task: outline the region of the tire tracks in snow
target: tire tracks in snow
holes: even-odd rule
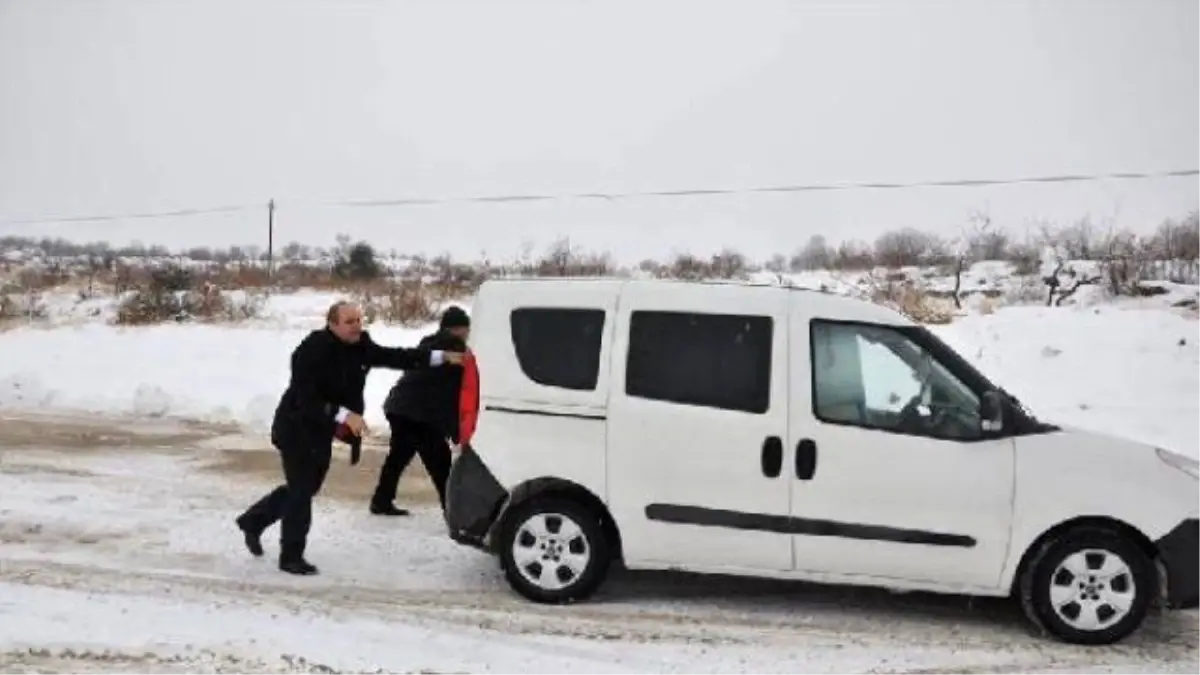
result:
[[[149,667],[156,673],[170,674],[219,673],[223,675],[260,675],[267,673],[288,675],[458,675],[431,670],[394,671],[390,670],[340,670],[298,656],[282,655],[276,662],[255,658],[244,658],[208,650],[187,651],[168,656],[153,652],[135,652],[115,650],[49,650],[31,646],[31,649],[0,652],[0,670],[7,672],[18,669],[24,673],[36,673],[44,675],[77,675],[85,673],[120,673],[143,674]]]
[[[437,590],[399,590],[353,585],[308,586],[247,581],[185,572],[113,569],[88,565],[38,561],[0,560],[0,580],[37,586],[111,594],[184,598],[206,603],[268,605],[287,612],[352,617],[367,615],[410,623],[456,625],[509,634],[532,634],[597,641],[680,642],[717,646],[796,647],[806,642],[830,645],[902,645],[914,649],[932,649],[1003,651],[1013,656],[1013,662],[1000,668],[994,663],[956,666],[954,672],[996,672],[1008,670],[1084,667],[1101,661],[1143,663],[1195,661],[1197,649],[1196,615],[1173,613],[1153,617],[1126,643],[1100,649],[1066,646],[1017,628],[1018,622],[985,615],[965,621],[930,615],[904,616],[890,610],[878,614],[866,606],[783,614],[771,611],[758,614],[748,607],[726,608],[683,603],[676,609],[660,609],[661,599],[634,607],[619,599],[565,607],[537,606],[496,590],[453,591]]]

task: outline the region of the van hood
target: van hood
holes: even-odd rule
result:
[[[1152,453],[1159,449],[1156,445],[1127,437],[1072,425],[1062,424],[1058,433],[1053,435],[1067,435],[1073,443],[1081,443],[1093,447],[1102,447],[1106,450],[1133,453]]]

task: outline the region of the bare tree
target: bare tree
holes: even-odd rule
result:
[[[794,272],[830,268],[833,256],[824,236],[819,234],[811,236],[805,246],[792,257],[791,268]]]
[[[890,268],[895,268],[925,264],[937,264],[945,261],[948,257],[945,243],[934,235],[920,231],[914,228],[904,228],[883,234],[877,240],[875,246],[875,262]]]
[[[839,270],[866,270],[872,268],[875,263],[871,248],[864,242],[856,240],[850,240],[841,242],[833,255],[832,268]]]
[[[788,260],[783,254],[776,253],[766,262],[764,266],[766,270],[778,275],[788,270]]]
[[[743,254],[727,248],[712,256],[709,266],[711,275],[716,278],[725,279],[743,278],[746,274],[748,269],[748,262]]]
[[[985,260],[1002,260],[1007,251],[1008,235],[996,228],[989,213],[985,211],[975,211],[970,214],[967,224],[961,229],[959,236],[950,242],[949,247],[953,249],[953,271],[955,282],[952,298],[957,309],[961,309],[962,276],[967,267],[973,263]]]

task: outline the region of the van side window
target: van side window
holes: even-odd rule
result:
[[[625,391],[628,396],[684,404],[761,414],[769,409],[772,352],[773,320],[768,316],[757,316],[647,311],[633,311],[631,317]]]
[[[810,333],[813,380],[813,409],[815,417],[824,422],[951,440],[977,440],[982,438],[978,396],[901,329],[877,325],[842,323],[812,320]]]
[[[542,385],[574,390],[589,391],[596,389],[599,372],[601,344],[606,315],[604,309],[560,308],[541,308],[527,307],[513,310],[510,315],[510,329],[516,356],[523,373],[532,381]]]

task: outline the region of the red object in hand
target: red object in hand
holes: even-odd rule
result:
[[[459,447],[467,447],[475,431],[478,418],[480,393],[479,373],[473,352],[467,351],[462,361],[463,375],[459,399]]]
[[[334,436],[336,439],[348,444],[353,442],[357,438],[348,425],[344,423],[340,423],[335,427]]]

